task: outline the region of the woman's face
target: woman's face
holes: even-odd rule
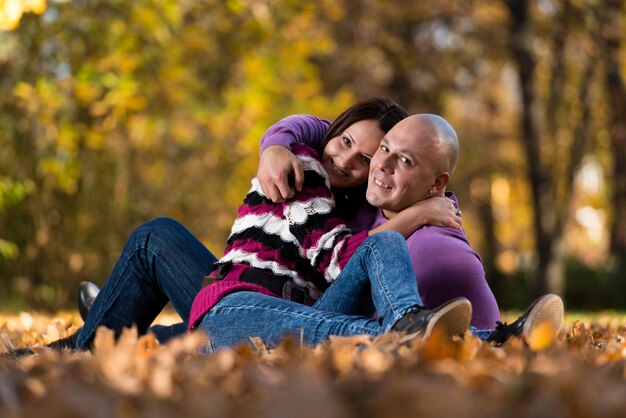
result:
[[[378,148],[384,133],[379,127],[376,120],[363,120],[354,123],[348,127],[338,136],[332,138],[327,144],[323,151],[322,158],[322,163],[329,177],[331,188],[350,188],[363,184],[367,181],[371,159]]]

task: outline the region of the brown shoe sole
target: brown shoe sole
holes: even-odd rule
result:
[[[439,308],[430,321],[422,338],[428,337],[434,330],[441,330],[443,334],[451,338],[454,336],[462,336],[468,330],[472,316],[472,307],[470,301],[464,298],[459,298],[451,301]]]
[[[562,299],[558,296],[553,294],[549,294],[538,299],[532,307],[530,312],[524,324],[522,334],[525,337],[529,337],[531,332],[534,327],[541,323],[548,322],[552,324],[556,335],[558,336],[564,329],[564,307]]]

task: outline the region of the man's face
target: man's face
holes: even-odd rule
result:
[[[427,123],[420,119],[410,117],[400,122],[390,130],[382,140],[378,149],[372,158],[366,196],[370,204],[383,209],[386,216],[390,218],[402,210],[415,203],[440,192],[437,181],[439,171],[437,161],[441,161],[441,148],[437,142],[434,129]],[[429,193],[432,188],[434,193]]]

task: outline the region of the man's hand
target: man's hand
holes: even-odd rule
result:
[[[275,203],[281,202],[294,196],[296,190],[301,191],[304,179],[304,173],[300,162],[290,150],[280,145],[274,145],[265,149],[261,154],[257,176],[263,193]],[[293,176],[295,189],[289,186],[289,178]]]

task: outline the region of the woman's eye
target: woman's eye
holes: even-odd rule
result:
[[[401,162],[406,165],[411,165],[411,161],[408,158],[404,157],[400,157]]]
[[[350,139],[347,137],[342,137],[342,140],[345,145],[350,145],[351,143]]]
[[[381,151],[386,152],[384,153],[388,152],[388,148],[385,146],[381,145],[380,147]]]

